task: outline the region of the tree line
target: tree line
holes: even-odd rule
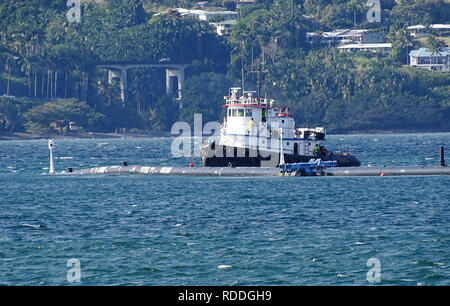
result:
[[[261,89],[261,93],[276,97],[280,104],[289,104],[299,125],[324,125],[331,131],[341,132],[382,129],[446,130],[450,129],[450,75],[405,67],[408,52],[417,45],[405,29],[406,25],[449,22],[450,5],[447,1],[403,0],[381,0],[382,23],[367,23],[365,1],[347,0],[294,0],[290,1],[264,0],[239,12],[238,22],[229,37],[218,37],[209,24],[174,14],[156,14],[152,9],[163,7],[192,7],[195,1],[182,0],[152,1],[131,0],[83,1],[81,23],[71,23],[66,20],[66,1],[50,0],[11,0],[0,5],[0,89],[0,132],[58,133],[55,122],[75,122],[85,131],[109,132],[123,129],[140,131],[169,130],[173,122],[180,120],[192,122],[194,113],[204,113],[204,120],[221,120],[222,115],[220,105],[230,86],[242,85],[248,90]],[[393,46],[389,57],[376,53],[340,53],[333,49],[315,47],[306,42],[306,32],[357,27],[384,32]],[[109,84],[106,71],[95,66],[104,61],[158,62],[163,59],[181,63],[190,63],[182,99],[178,101],[165,93],[165,74],[163,70],[144,68],[130,70],[128,78],[129,87],[127,105],[122,105],[118,83]],[[433,36],[429,38],[429,46],[438,51],[444,43]],[[227,1],[210,1],[210,5],[227,9]],[[259,69],[262,77],[256,76]]]

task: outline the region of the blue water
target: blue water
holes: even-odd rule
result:
[[[0,285],[342,285],[450,285],[450,177],[355,177],[237,178],[122,176],[48,176],[48,150],[46,140],[30,141],[0,141]],[[55,170],[118,164],[126,159],[130,164],[153,165],[187,165],[190,159],[170,157],[171,138],[130,138],[126,139],[56,139]],[[340,145],[358,155],[364,165],[435,165],[439,163],[438,146],[450,144],[450,133],[440,134],[371,135],[331,135],[327,141],[327,148],[336,150]],[[81,266],[81,283],[69,283],[67,279],[67,261],[71,258],[79,259]],[[371,257],[380,261],[380,282],[368,282],[367,273],[372,267],[366,264]]]

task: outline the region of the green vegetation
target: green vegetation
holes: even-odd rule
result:
[[[72,122],[76,122],[79,128],[92,130],[95,131],[100,127],[105,119],[104,115],[94,112],[92,108],[83,102],[76,101],[72,99],[63,100],[48,102],[35,107],[29,110],[25,115],[27,121],[25,124],[28,130],[32,132],[40,133],[44,131],[48,133],[57,132],[59,127],[62,129]]]
[[[356,130],[369,130],[386,129],[390,130],[423,129],[448,129],[449,107],[449,75],[408,68],[396,67],[392,59],[382,59],[374,55],[364,67],[359,65],[356,57],[332,52],[311,52],[304,60],[289,60],[285,63],[280,63],[279,75],[275,77],[281,84],[282,90],[281,95],[285,97],[292,108],[294,115],[301,122],[313,125],[325,124],[330,130],[345,132]]]
[[[381,0],[382,23],[368,23],[366,1],[348,0],[263,0],[239,12],[240,17],[229,38],[218,37],[210,25],[192,18],[166,14],[154,15],[155,10],[172,7],[193,7],[196,1],[182,0],[128,0],[82,1],[82,18],[80,23],[68,23],[66,0],[9,0],[0,4],[0,95],[5,95],[0,100],[0,132],[67,133],[70,121],[78,127],[69,133],[84,131],[108,132],[126,129],[145,131],[157,130],[168,131],[177,120],[192,122],[194,113],[202,113],[204,122],[221,119],[223,115],[220,106],[230,86],[239,86],[244,79],[245,90],[256,90],[258,86],[255,70],[262,69],[261,93],[276,97],[280,103],[289,105],[299,125],[325,125],[330,131],[343,132],[370,130],[450,130],[450,75],[406,67],[409,51],[422,45],[438,51],[449,39],[430,37],[415,42],[404,29],[406,25],[442,23],[450,22],[450,2],[441,0]],[[306,32],[327,31],[338,28],[365,28],[384,33],[392,44],[392,52],[388,57],[375,53],[339,53],[334,49],[311,46],[306,40]],[[166,95],[165,71],[152,68],[137,68],[129,71],[127,101],[123,106],[118,81],[109,85],[107,71],[96,67],[101,61],[159,62],[162,58],[177,63],[190,63],[182,100]],[[209,1],[210,6],[234,9],[232,1]]]

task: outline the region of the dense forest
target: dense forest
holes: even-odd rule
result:
[[[332,132],[345,132],[379,130],[414,131],[450,131],[450,74],[407,67],[407,54],[411,49],[425,46],[437,51],[445,45],[445,40],[434,35],[423,41],[414,40],[404,28],[409,25],[443,23],[450,23],[450,2],[445,0],[381,0],[381,22],[368,22],[366,16],[368,8],[365,0],[263,0],[238,11],[238,20],[229,36],[218,36],[211,25],[190,17],[181,17],[173,12],[156,14],[177,7],[192,8],[197,1],[179,0],[127,0],[81,1],[81,22],[69,22],[66,16],[68,9],[66,0],[3,0],[0,6],[0,133],[26,132],[40,134],[68,133],[66,126],[70,121],[77,125],[78,133],[85,131],[104,132],[124,131],[131,132],[168,131],[176,120],[192,122],[194,113],[202,113],[204,122],[221,120],[223,114],[220,106],[230,86],[245,84],[246,90],[257,90],[258,80],[255,71],[261,68],[261,94],[277,98],[279,104],[289,105],[298,125],[322,125]],[[372,52],[347,53],[309,43],[305,33],[346,29],[366,29],[382,32],[393,45],[390,56]],[[159,63],[163,60],[191,64],[186,71],[186,81],[181,100],[166,93],[166,77],[164,69],[140,67],[129,71],[126,104],[121,99],[119,83],[114,78],[110,85],[107,70],[96,66],[105,62],[132,62]],[[233,0],[209,1],[209,7],[226,10],[235,9]]]

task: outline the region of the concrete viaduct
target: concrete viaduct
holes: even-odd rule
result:
[[[155,64],[153,63],[144,63],[122,62],[104,62],[96,66],[100,68],[108,69],[108,83],[111,84],[114,78],[119,78],[120,80],[121,98],[124,105],[127,103],[127,91],[128,87],[127,76],[127,72],[131,69],[145,67],[166,69],[166,94],[175,94],[178,101],[182,98],[182,89],[184,88],[185,78],[185,69],[190,66],[190,64],[162,63]],[[174,77],[177,81],[177,88],[174,88]]]

